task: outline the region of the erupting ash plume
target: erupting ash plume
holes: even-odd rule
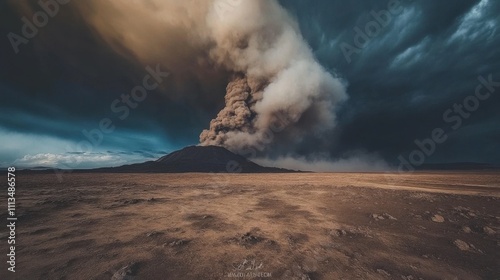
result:
[[[215,119],[210,122],[210,130],[204,130],[200,137],[200,143],[207,145],[222,145],[228,141],[230,137],[227,136],[227,133],[237,131],[250,134],[255,133],[252,122],[256,115],[254,108],[256,103],[262,99],[262,93],[256,85],[252,88],[245,77],[241,76],[235,78],[227,85],[227,92],[225,96],[225,108],[221,110]]]
[[[223,146],[235,152],[251,147],[264,151],[267,147],[285,139],[288,144],[298,144],[305,136],[316,135],[320,137],[322,133],[335,127],[335,109],[339,103],[347,98],[343,83],[329,73],[316,61],[312,52],[302,37],[296,22],[276,0],[221,0],[199,1],[191,0],[105,1],[91,0],[78,2],[81,9],[90,15],[86,18],[101,37],[119,52],[129,54],[142,63],[161,63],[178,76],[189,73],[206,82],[207,68],[230,74],[225,101],[225,106],[211,122],[209,128],[201,133],[200,140],[201,145],[214,145]],[[281,136],[269,139],[270,132]]]
[[[202,132],[200,139],[201,145],[220,145],[234,151],[239,151],[250,146],[261,150],[273,140],[266,139],[270,132],[278,132],[275,127],[279,127],[280,133],[290,133],[291,141],[300,141],[303,136],[312,132],[318,132],[330,129],[335,125],[335,106],[346,98],[345,89],[341,82],[323,69],[315,59],[310,49],[303,39],[295,22],[277,2],[265,1],[238,1],[231,12],[221,15],[212,13],[209,17],[210,28],[215,45],[210,54],[213,60],[230,70],[240,74],[228,85],[226,97],[226,106],[210,124],[210,129]],[[215,7],[225,0],[215,2]]]

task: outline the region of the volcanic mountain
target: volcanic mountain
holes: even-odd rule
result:
[[[188,173],[192,172],[207,173],[213,172],[218,173],[270,173],[295,172],[290,170],[261,166],[251,161],[224,148],[216,146],[191,146],[171,153],[154,161],[111,168],[101,168],[92,170],[98,172],[125,173],[131,173],[135,172],[142,173]]]

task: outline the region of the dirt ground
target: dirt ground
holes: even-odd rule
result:
[[[2,266],[0,279],[152,279],[395,279],[411,280],[426,279],[500,279],[500,173],[438,173],[398,175],[349,173],[345,174],[249,174],[232,175],[188,174],[65,174],[61,183],[54,174],[19,174],[17,178],[17,212],[19,219],[16,229],[16,274],[7,271],[7,231],[1,230]],[[0,219],[6,221],[7,215],[3,210]],[[0,198],[7,203],[6,191]]]

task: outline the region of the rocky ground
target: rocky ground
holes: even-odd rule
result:
[[[366,174],[260,174],[253,175],[161,174],[65,174],[61,183],[55,175],[19,174],[17,180],[18,217],[16,257],[16,274],[7,271],[5,253],[0,279],[263,279],[467,279],[500,279],[500,173],[485,173],[418,173],[406,175]],[[6,230],[1,230],[2,248],[7,253]],[[6,214],[2,212],[1,220],[6,220]]]

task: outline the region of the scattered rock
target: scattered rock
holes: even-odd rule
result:
[[[384,276],[389,277],[392,275],[386,271],[382,269],[378,269],[376,270],[377,272],[378,273]]]
[[[472,232],[470,228],[471,227],[465,226],[463,228],[462,226],[462,231],[466,233],[471,233]]]
[[[382,216],[378,214],[372,214],[371,217],[376,220],[384,220],[386,219]]]
[[[463,213],[459,213],[460,216],[467,219],[470,219],[470,217]]]
[[[394,217],[387,213],[384,213],[383,216],[391,220],[396,220],[398,219]]]
[[[145,235],[148,237],[153,237],[161,234],[162,233],[155,231],[151,231],[153,232],[149,232]]]
[[[444,217],[440,215],[437,214],[433,216],[432,215],[431,219],[433,222],[442,223],[445,221]]]
[[[188,243],[188,241],[186,240],[179,239],[181,240],[177,240],[170,243],[169,244],[170,247],[177,247],[182,246]]]
[[[371,217],[372,218],[376,220],[383,220],[387,219],[392,220],[397,220],[396,218],[391,215],[387,213],[383,213],[385,214],[372,214]]]
[[[241,246],[247,247],[247,248],[256,244],[268,240],[265,238],[254,235],[252,232],[248,232],[244,234],[243,235],[232,238],[231,238],[227,241],[232,242],[239,244]]]
[[[455,246],[457,246],[460,250],[465,251],[471,250],[470,249],[470,248],[469,244],[461,240],[458,239],[454,241]]]
[[[373,214],[371,215],[372,219],[378,220],[379,216],[378,214]]]
[[[302,280],[311,280],[310,276],[307,274],[302,274],[299,279]]]
[[[241,241],[246,242],[251,242],[249,243],[257,242],[261,239],[260,238],[253,235],[249,232],[246,233],[242,236],[240,237]]]
[[[137,263],[131,263],[127,265],[118,270],[112,277],[111,280],[131,280],[135,279],[134,274],[135,276],[138,265]]]
[[[495,231],[491,228],[487,226],[483,227],[484,234],[485,232],[488,235],[495,235],[496,233],[496,231]]]

